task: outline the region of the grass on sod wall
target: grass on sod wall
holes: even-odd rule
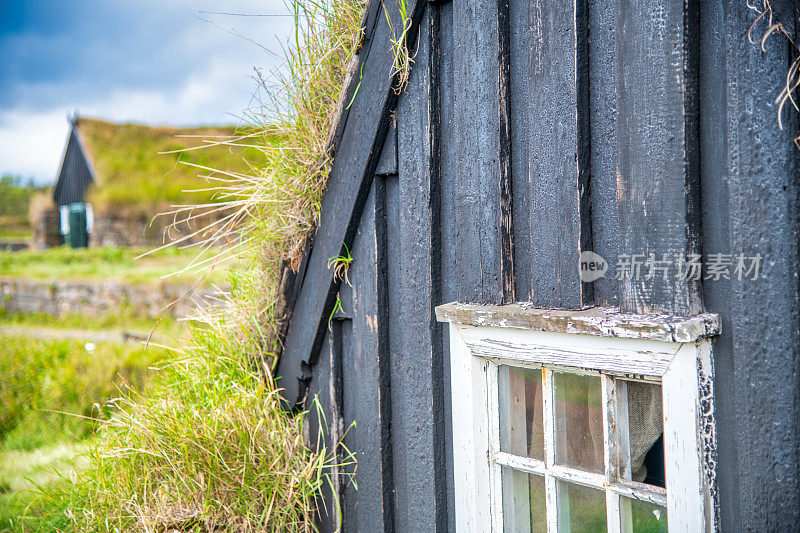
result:
[[[146,249],[106,247],[74,249],[65,246],[42,251],[0,252],[0,276],[48,280],[117,280],[129,283],[156,283],[160,281],[171,283],[188,285],[204,277],[207,273],[187,272],[177,276],[170,276],[185,267],[197,254],[197,250],[169,247],[137,259]],[[208,275],[207,282],[219,284],[225,282],[227,274],[222,268],[214,268]]]
[[[191,192],[208,186],[197,176],[211,174],[208,170],[197,167],[215,168],[237,173],[250,172],[250,165],[261,165],[264,159],[260,150],[235,144],[240,136],[233,127],[207,127],[185,128],[155,127],[136,124],[117,124],[89,118],[78,118],[78,130],[95,170],[97,181],[89,188],[88,199],[99,213],[105,213],[149,216],[166,210],[173,204],[197,204],[214,201],[212,192]],[[204,149],[191,149],[203,145]],[[214,145],[212,143],[234,143]]]
[[[170,530],[303,531],[313,523],[314,498],[325,481],[321,474],[331,457],[324,448],[315,453],[306,448],[301,437],[302,416],[288,416],[282,409],[275,385],[266,382],[250,363],[249,354],[258,353],[258,340],[235,333],[238,327],[228,330],[217,323],[217,327],[196,331],[185,353],[165,363],[146,393],[115,402],[115,416],[104,425],[88,454],[86,468],[78,471],[71,487],[45,491],[37,516],[31,516],[29,523],[34,530],[55,526],[80,530]]]

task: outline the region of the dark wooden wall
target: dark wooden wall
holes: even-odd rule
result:
[[[358,491],[345,481],[340,488],[346,531],[448,531],[453,529],[449,361],[446,331],[434,321],[433,307],[454,300],[479,303],[530,301],[539,307],[576,308],[588,305],[613,305],[632,312],[658,311],[686,316],[705,310],[721,314],[724,331],[715,344],[719,514],[721,530],[793,530],[800,519],[800,325],[798,149],[791,143],[799,128],[796,114],[786,113],[783,132],[778,129],[774,100],[793,56],[785,40],[771,39],[765,52],[747,42],[747,30],[757,16],[742,1],[578,0],[561,4],[534,0],[501,0],[497,2],[409,2],[420,32],[410,83],[398,100],[387,88],[385,47],[386,23],[370,3],[363,81],[344,127],[312,252],[307,258],[279,372],[289,402],[304,406],[316,394],[324,408],[329,444],[355,420],[344,441],[358,457]],[[709,281],[615,280],[612,273],[590,285],[579,282],[578,257],[582,250],[593,250],[613,263],[619,254],[761,254],[765,257],[761,279]],[[339,251],[343,241],[352,249],[351,287],[333,282],[324,262]],[[336,518],[323,511],[323,531],[335,528]],[[338,293],[343,309],[327,322]],[[311,437],[321,426],[312,415]]]
[[[73,128],[70,134],[57,181],[53,193],[54,200],[57,205],[66,205],[72,203],[84,202],[86,189],[93,180],[75,132]]]

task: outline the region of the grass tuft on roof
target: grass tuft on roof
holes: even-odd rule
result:
[[[212,190],[208,190],[206,177],[216,175],[211,169],[222,169],[236,173],[248,173],[264,164],[263,152],[258,148],[238,145],[244,129],[231,126],[217,126],[186,128],[156,127],[130,123],[121,124],[81,117],[77,122],[79,137],[90,163],[93,167],[96,181],[89,187],[88,198],[97,212],[150,217],[175,205],[186,205],[219,201]]]

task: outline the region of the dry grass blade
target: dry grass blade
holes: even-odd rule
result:
[[[775,22],[773,9],[769,0],[746,0],[747,7],[756,13],[757,17],[748,29],[747,34],[748,41],[752,44],[760,44],[761,50],[766,52],[766,43],[771,35],[780,35],[786,39],[793,49],[795,58],[788,69],[784,85],[775,102],[777,106],[777,117],[779,128],[783,130],[783,111],[786,103],[790,102],[796,111],[800,111],[794,96],[800,84],[800,48],[795,43],[790,33],[782,22]],[[759,41],[753,38],[753,30],[763,22],[766,26]],[[800,136],[793,139],[796,145],[800,150]]]
[[[52,511],[41,515],[42,530],[140,530],[313,531],[317,497],[328,472],[354,472],[353,455],[345,448],[325,449],[321,436],[314,451],[305,446],[302,436],[303,415],[286,413],[269,369],[278,327],[274,314],[280,273],[285,257],[297,266],[308,234],[318,221],[321,200],[331,163],[328,141],[348,68],[361,44],[364,0],[301,0],[291,3],[296,29],[293,43],[286,48],[287,67],[277,75],[281,91],[266,94],[246,116],[254,126],[233,137],[218,137],[203,144],[206,149],[227,149],[237,146],[260,149],[259,161],[248,161],[249,173],[193,165],[207,183],[201,190],[215,194],[213,201],[197,206],[175,206],[167,215],[183,229],[177,245],[199,240],[197,257],[185,269],[213,268],[225,261],[236,260],[238,266],[229,274],[230,295],[220,297],[220,305],[196,312],[191,340],[167,363],[163,364],[149,390],[113,402],[114,416],[104,424],[88,454],[90,467],[81,473],[68,491],[42,495]],[[257,74],[264,90],[276,84]],[[346,267],[337,265],[337,271],[346,278]]]

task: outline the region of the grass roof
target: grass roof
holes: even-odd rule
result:
[[[182,128],[149,126],[129,123],[120,124],[89,118],[79,118],[77,124],[80,138],[95,173],[95,181],[89,188],[88,199],[97,211],[103,213],[137,214],[150,217],[174,205],[201,204],[215,201],[213,192],[197,190],[208,188],[210,182],[204,177],[216,175],[210,169],[222,169],[234,173],[252,173],[250,165],[259,166],[263,164],[263,152],[255,148],[235,145],[241,136],[239,131],[229,126]]]

